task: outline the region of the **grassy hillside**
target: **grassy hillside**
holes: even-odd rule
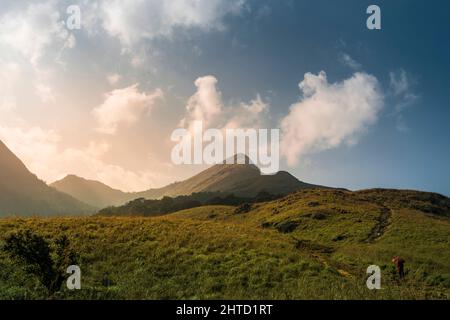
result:
[[[30,229],[50,239],[66,233],[81,256],[82,290],[74,292],[63,290],[58,298],[113,299],[305,299],[450,299],[450,199],[434,194],[409,191],[373,190],[357,192],[315,189],[301,191],[279,200],[242,207],[222,206],[205,206],[158,217],[112,217],[0,219],[0,239],[18,230]],[[45,291],[34,278],[26,274],[12,262],[6,254],[0,251],[0,299],[45,297]],[[366,287],[366,267],[377,263],[382,269],[382,289],[370,291]],[[393,255],[401,255],[406,261],[406,279],[398,281],[390,261]]]

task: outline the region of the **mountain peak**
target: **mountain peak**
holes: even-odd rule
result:
[[[24,215],[39,214],[43,215],[68,214],[81,214],[93,212],[93,208],[75,199],[69,195],[58,191],[48,186],[41,180],[28,170],[21,160],[0,140],[0,216],[13,214]]]
[[[111,188],[111,187],[99,181],[91,180],[72,174],[68,174],[63,179],[53,182],[50,186],[62,192],[66,193],[91,205],[97,207],[103,207],[111,205],[118,205],[130,200],[131,195],[120,190]]]
[[[250,165],[248,164],[253,164],[251,160],[247,155],[242,153],[238,153],[233,156],[226,159],[221,163],[224,164],[245,164]]]
[[[250,159],[247,155],[239,153],[218,164],[214,165],[203,171],[185,180],[156,189],[150,189],[142,192],[126,193],[111,188],[98,181],[87,180],[73,175],[69,175],[65,178],[52,184],[55,188],[87,203],[99,207],[104,207],[112,205],[120,205],[137,198],[158,199],[167,196],[171,196],[190,195],[194,193],[207,192],[218,192],[228,194],[232,194],[242,197],[252,197],[263,191],[276,195],[289,193],[304,188],[310,188],[321,187],[302,182],[287,172],[281,171],[273,175],[262,175],[259,169]]]
[[[62,179],[60,180],[85,180],[87,179],[78,176],[74,174],[68,174]]]
[[[0,179],[5,180],[3,181],[8,181],[8,176],[15,175],[19,175],[21,176],[31,174],[26,167],[20,159],[0,140]]]
[[[90,180],[86,178],[79,176],[75,174],[67,174],[65,177],[50,184],[50,186],[63,182],[78,183],[90,182],[94,183],[98,183],[100,184],[101,182],[93,180]]]

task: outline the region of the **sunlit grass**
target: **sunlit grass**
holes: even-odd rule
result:
[[[68,236],[81,257],[82,289],[78,291],[62,290],[58,297],[68,299],[291,299],[450,299],[450,221],[447,217],[431,215],[409,208],[400,208],[394,203],[384,202],[392,211],[388,227],[377,239],[369,243],[365,241],[380,216],[380,205],[368,200],[369,194],[345,194],[333,191],[304,191],[273,202],[253,205],[253,209],[247,213],[235,214],[235,207],[223,206],[200,207],[165,216],[149,218],[135,217],[110,217],[30,218],[26,219],[8,218],[0,220],[0,240],[18,230],[29,229],[48,238],[55,238],[64,233]],[[0,252],[0,299],[37,299],[45,297],[45,291],[34,278],[15,265],[4,252]],[[371,263],[382,267],[382,290],[368,290],[366,286],[366,269]],[[390,260],[393,255],[401,255],[406,261],[406,279],[399,283]],[[288,221],[295,221],[296,229],[289,233],[278,232],[277,226]]]

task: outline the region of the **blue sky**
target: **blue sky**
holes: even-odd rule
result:
[[[131,1],[125,9],[118,1],[60,1],[2,2],[0,12],[0,67],[17,73],[17,83],[0,74],[0,80],[11,82],[0,94],[4,97],[1,110],[4,115],[0,120],[0,136],[24,161],[30,169],[49,182],[71,173],[102,181],[118,188],[131,190],[160,185],[187,177],[204,168],[200,167],[174,167],[169,163],[170,147],[168,137],[181,119],[189,117],[186,110],[190,98],[202,88],[193,84],[204,76],[214,76],[223,108],[248,119],[242,104],[249,105],[258,97],[268,110],[253,122],[277,128],[297,105],[301,121],[301,111],[310,108],[298,86],[309,72],[316,80],[322,70],[326,73],[325,91],[360,73],[366,75],[361,81],[363,86],[375,80],[376,97],[369,96],[368,107],[374,107],[368,114],[351,120],[352,132],[340,133],[340,140],[324,143],[320,133],[314,133],[307,148],[299,147],[294,164],[282,159],[282,167],[302,180],[314,183],[355,189],[375,187],[410,188],[437,192],[450,195],[449,152],[450,130],[450,40],[450,4],[446,1],[346,1],[270,1],[244,0],[200,2],[199,8],[192,8],[189,1],[176,0],[171,8],[161,8],[158,1]],[[135,111],[145,102],[137,120],[105,119],[101,111],[113,106],[118,95],[130,95],[136,102]],[[64,21],[66,6],[78,2],[82,13],[82,29],[68,32],[52,23]],[[381,8],[382,30],[366,29],[366,7],[375,3]],[[336,121],[347,121],[336,104]],[[41,45],[28,46],[27,38]],[[32,157],[37,152],[43,155],[39,161]],[[23,19],[22,23],[13,18],[19,14]],[[126,19],[119,13],[128,10]],[[26,32],[30,26],[37,34]],[[41,18],[46,15],[53,17],[47,21]],[[36,10],[36,3],[43,5]]]

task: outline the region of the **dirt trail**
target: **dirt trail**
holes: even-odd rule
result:
[[[311,258],[312,258],[321,263],[325,267],[332,267],[337,270],[340,275],[347,278],[354,278],[353,274],[348,271],[343,269],[344,267],[343,265],[335,262],[330,257],[334,250],[332,247],[325,246],[317,244],[307,240],[301,240],[295,237],[291,237],[295,242],[295,248],[303,251],[309,254]]]
[[[344,266],[343,264],[337,263],[330,258],[335,248],[321,245],[307,240],[301,240],[295,237],[291,237],[295,242],[295,248],[303,251],[309,253],[310,256],[326,267],[331,266],[337,270],[341,276],[348,278],[354,278],[354,272],[349,272],[349,266]],[[379,204],[381,212],[374,227],[371,230],[364,242],[371,243],[383,235],[390,224],[390,220],[392,215],[391,209],[382,204]]]
[[[372,229],[365,241],[365,242],[370,243],[371,243],[383,235],[387,228],[390,224],[390,219],[392,215],[391,209],[390,209],[383,205],[381,205],[381,213],[379,217],[377,218],[377,222],[373,228]]]

